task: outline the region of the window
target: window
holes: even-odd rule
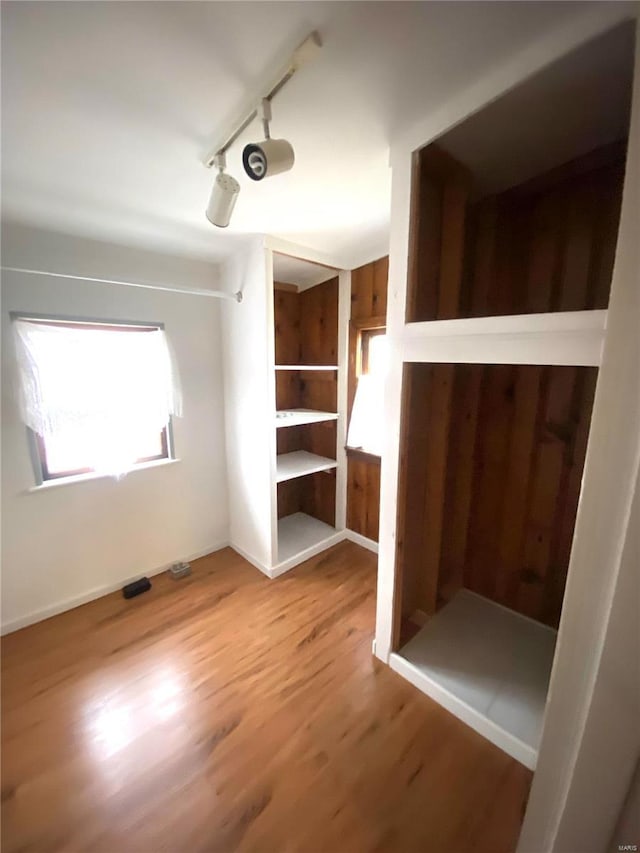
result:
[[[20,317],[14,319],[20,381],[22,417],[30,432],[37,482],[93,473],[120,475],[140,463],[171,458],[170,419],[172,414],[180,414],[179,384],[163,329],[157,325],[126,324],[116,325],[101,323]]]
[[[356,356],[357,385],[348,433],[347,447],[380,456],[382,448],[382,428],[384,420],[384,380],[387,368],[388,346],[385,327],[358,329]]]

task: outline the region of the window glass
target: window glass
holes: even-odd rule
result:
[[[171,415],[180,413],[180,395],[177,377],[163,329],[156,326],[112,325],[93,323],[47,321],[19,318],[15,322],[23,420],[34,434],[42,480],[75,474],[93,472],[121,474],[140,462],[169,457],[168,427]]]

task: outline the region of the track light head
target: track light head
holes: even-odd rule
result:
[[[289,170],[294,166],[295,156],[293,148],[286,139],[268,139],[258,143],[251,143],[245,146],[242,159],[245,171],[252,180],[257,181]]]
[[[206,212],[207,219],[214,225],[223,229],[228,226],[240,189],[240,184],[231,176],[220,170],[216,177]]]

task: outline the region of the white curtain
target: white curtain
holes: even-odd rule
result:
[[[99,472],[119,475],[128,470],[140,455],[140,448],[149,445],[149,436],[159,435],[172,414],[181,415],[181,398],[179,377],[163,330],[118,330],[99,327],[74,327],[16,319],[14,323],[20,380],[21,410],[24,423],[43,438],[63,435],[81,442],[90,467]]]
[[[347,447],[358,448],[376,455],[381,455],[382,451],[384,412],[384,376],[369,374],[364,374],[359,377],[348,433]]]

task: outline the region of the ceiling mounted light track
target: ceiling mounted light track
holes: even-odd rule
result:
[[[226,164],[226,152],[256,117],[260,117],[266,138],[261,142],[248,144],[243,151],[243,165],[246,173],[252,180],[257,181],[289,170],[294,166],[295,157],[292,145],[286,139],[271,139],[269,125],[271,118],[271,102],[276,95],[298,70],[314,58],[321,46],[320,35],[314,31],[296,49],[284,69],[277,76],[265,95],[252,101],[253,106],[244,112],[229,134],[204,159],[204,165],[209,168],[216,166],[219,170],[215,181],[206,213],[210,222],[218,227],[227,227],[240,190],[239,181],[224,172]]]

